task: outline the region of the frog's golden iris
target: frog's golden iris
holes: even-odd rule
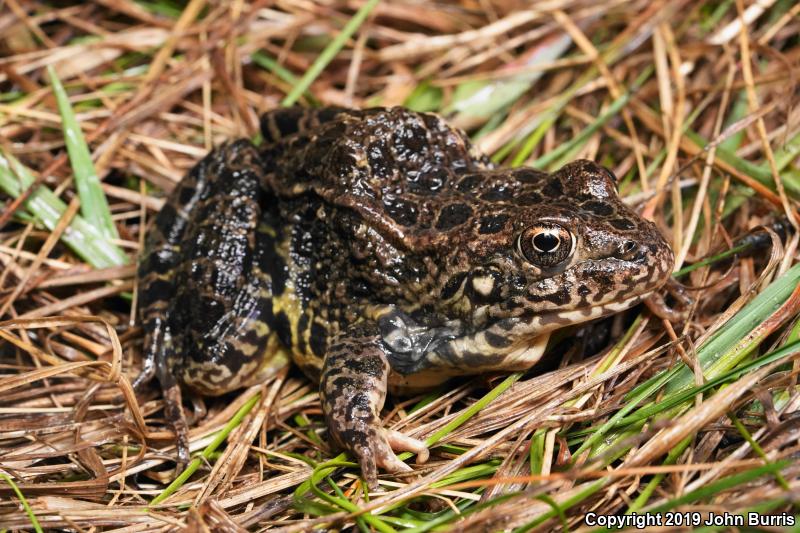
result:
[[[518,241],[518,250],[523,257],[530,262],[542,268],[552,268],[560,264],[569,258],[575,246],[575,237],[566,229],[557,224],[544,223],[527,229],[520,234]]]

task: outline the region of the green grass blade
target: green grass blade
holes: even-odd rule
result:
[[[674,368],[663,372],[636,387],[626,397],[625,405],[600,427],[591,430],[591,434],[573,455],[578,456],[585,450],[600,443],[611,431],[640,424],[650,417],[691,401],[695,394],[704,392],[791,353],[797,347],[792,343],[738,368],[739,363],[757,346],[760,339],[751,339],[746,336],[782,306],[800,281],[800,264],[793,267],[770,285],[724,325],[722,329],[697,349],[697,357],[708,381],[699,387],[694,385],[694,376],[691,370],[682,363]],[[656,404],[652,403],[643,406],[632,412],[647,398],[663,388],[667,395]],[[595,450],[595,455],[603,450],[614,447],[623,437],[619,437]]]
[[[522,377],[523,373],[518,372],[509,375],[501,382],[479,400],[473,404],[457,417],[425,440],[426,445],[431,446],[459,427],[482,410],[509,388]]]
[[[674,278],[681,277],[695,270],[721,261],[735,255],[740,252],[747,249],[752,245],[744,243],[725,251],[687,266],[673,273]]]
[[[342,48],[347,40],[355,33],[380,0],[367,0],[345,26],[342,30],[321,53],[294,88],[281,102],[281,106],[290,106],[294,104]]]
[[[298,79],[294,74],[279,63],[273,58],[262,51],[257,51],[251,54],[251,60],[256,64],[268,71],[272,73],[280,79],[291,86],[298,85]],[[304,96],[311,105],[318,105],[319,101],[310,93],[306,92]]]
[[[606,484],[605,479],[600,479],[581,486],[580,490],[562,501],[558,502],[560,506],[559,510],[552,509],[540,515],[531,521],[518,528],[513,530],[513,533],[522,533],[533,530],[545,521],[555,517],[564,510],[576,505],[588,498],[603,488]]]
[[[650,77],[654,71],[654,67],[650,66],[644,69],[642,73],[636,78],[630,88],[612,102],[606,110],[590,124],[568,142],[562,144],[555,149],[530,163],[531,167],[540,169],[553,167],[558,168],[567,162],[561,157],[584,145],[588,139],[613,117],[617,115],[629,101],[631,97]]]
[[[532,88],[545,73],[544,69],[539,71],[525,72],[498,79],[465,81],[456,86],[450,102],[442,111],[446,116],[455,113],[453,120],[457,122],[467,119],[475,119],[484,122],[499,114],[501,114]],[[522,62],[514,64],[521,67],[530,68],[549,63],[563,56],[572,44],[572,39],[567,33],[554,34],[532,50]]]
[[[98,229],[77,214],[61,237],[61,240],[79,257],[97,269],[128,264],[130,259],[124,251],[101,234]],[[51,232],[55,227],[68,206],[46,186],[40,186],[22,205]],[[35,181],[30,171],[15,158],[0,149],[0,190],[12,197],[17,197]]]
[[[428,81],[424,81],[417,85],[403,103],[404,107],[417,112],[435,112],[440,109],[443,98],[443,89],[432,85]]]
[[[38,533],[42,533],[43,531],[27,500],[14,481],[6,474],[0,471],[0,479],[4,480],[12,489],[20,501],[34,529]]]
[[[48,66],[48,72],[61,116],[63,132],[71,166],[73,170],[75,185],[81,201],[81,213],[87,222],[95,226],[103,236],[112,239],[119,238],[105,195],[93,164],[89,150],[66,93],[52,66]]]
[[[573,457],[580,457],[581,453],[587,449],[601,442],[606,435],[618,425],[619,421],[641,404],[646,399],[656,393],[667,381],[671,374],[667,373],[663,373],[648,382],[648,386],[635,389],[631,395],[627,398],[624,406],[599,428],[587,430],[587,432],[592,432],[589,438],[582,442],[580,447],[573,453]]]
[[[646,505],[647,502],[657,487],[666,476],[668,474],[662,473],[658,473],[651,478],[625,512],[625,514],[631,514],[637,512]],[[692,441],[693,437],[687,437],[676,446],[670,450],[665,460],[662,465],[674,465]]]
[[[783,305],[800,282],[800,264],[797,264],[772,283],[726,323],[724,327],[698,350],[697,357],[707,379],[714,378],[731,369],[752,351],[757,343],[752,341],[746,345],[739,345],[743,339]],[[692,370],[684,366],[667,386],[667,392],[671,392],[689,387],[695,382]]]
[[[796,341],[770,353],[764,355],[743,366],[731,370],[708,381],[703,384],[674,392],[665,396],[656,404],[651,404],[642,408],[632,415],[616,420],[617,425],[622,426],[639,422],[682,404],[689,404],[696,395],[705,392],[742,376],[759,368],[782,358],[788,357],[800,350],[800,342]]]
[[[240,424],[243,419],[252,409],[260,399],[260,394],[256,394],[237,410],[231,419],[202,452],[190,462],[186,469],[167,486],[162,493],[157,496],[150,502],[149,507],[156,506],[165,500],[181,487],[196,471],[199,467],[209,460],[216,450],[226,439],[232,430]]]
[[[736,169],[773,190],[775,190],[775,184],[770,170],[766,163],[759,165],[743,159],[719,145],[716,150],[716,156],[721,160],[736,168]],[[800,153],[800,140],[795,136],[777,155],[779,164],[785,165]],[[684,135],[700,148],[704,149],[710,144],[708,140],[692,130],[687,130]],[[800,183],[782,176],[786,192],[795,197],[800,196]]]
[[[790,269],[758,295],[697,350],[697,358],[707,378],[714,378],[735,366],[747,353],[732,361],[724,357],[728,351],[734,349],[738,342],[759,325],[785,302],[800,281],[800,263]],[[693,386],[694,378],[691,370],[682,364],[666,372],[674,374],[669,380],[668,393]],[[641,384],[628,393],[627,398],[635,396],[639,391],[650,386],[656,379],[660,379],[665,374],[661,373]]]

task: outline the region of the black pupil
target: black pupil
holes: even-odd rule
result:
[[[558,246],[560,241],[558,237],[550,233],[540,233],[535,235],[533,239],[533,243],[535,247],[544,252],[553,252]]]

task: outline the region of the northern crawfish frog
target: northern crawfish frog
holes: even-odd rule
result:
[[[551,331],[626,309],[666,282],[673,266],[673,254],[654,224],[639,217],[619,199],[613,174],[589,160],[576,161],[551,174],[528,168],[498,169],[472,147],[466,136],[436,116],[397,108],[359,110],[290,108],[267,113],[262,120],[263,143],[259,146],[241,139],[212,150],[180,183],[156,219],[140,264],[141,318],[145,333],[145,376],[156,374],[165,390],[167,417],[176,422],[181,450],[186,451],[179,385],[210,396],[262,381],[292,359],[311,378],[319,382],[323,408],[332,439],[355,455],[370,486],[376,485],[377,466],[393,472],[410,469],[392,450],[415,450],[423,460],[428,454],[423,442],[381,427],[380,413],[388,390],[412,392],[432,387],[451,376],[526,369],[537,362]]]

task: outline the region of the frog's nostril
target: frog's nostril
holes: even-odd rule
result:
[[[622,242],[618,247],[616,257],[625,260],[638,260],[644,257],[644,249],[638,246],[636,242],[629,240]]]

